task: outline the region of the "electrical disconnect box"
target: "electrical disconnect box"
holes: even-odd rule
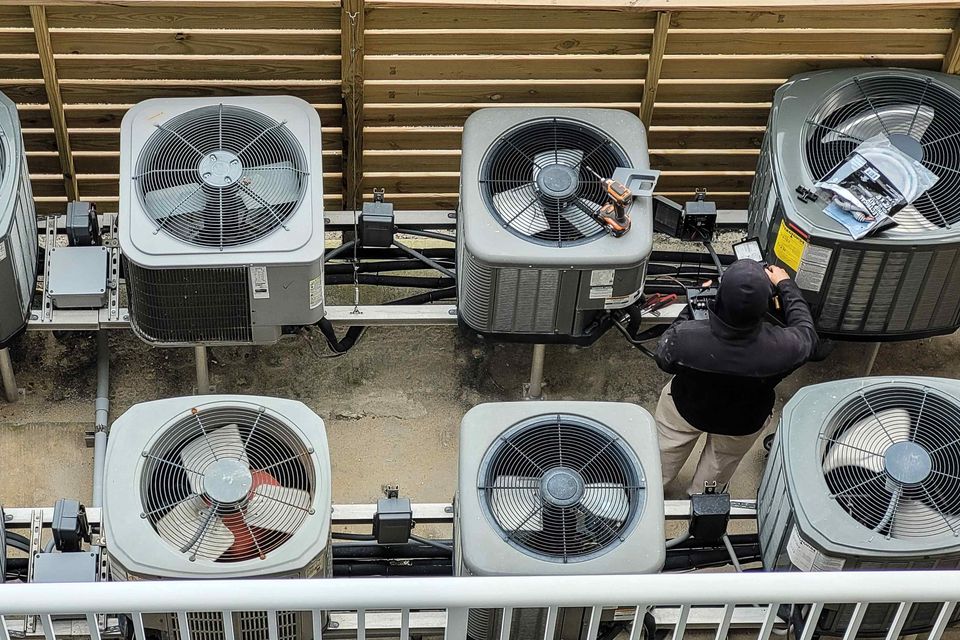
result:
[[[47,290],[54,307],[61,309],[100,308],[106,303],[109,254],[107,247],[101,246],[69,246],[50,248],[50,272]]]

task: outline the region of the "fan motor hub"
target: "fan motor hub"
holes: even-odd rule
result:
[[[884,467],[887,474],[896,481],[906,485],[914,485],[924,481],[932,471],[932,462],[929,453],[921,446],[914,442],[905,441],[892,444],[884,454]]]
[[[253,485],[253,477],[248,465],[241,460],[233,458],[222,458],[209,465],[204,471],[204,480],[203,485],[204,493],[214,502],[222,504],[234,504],[242,502],[248,495]]]
[[[889,139],[890,143],[900,151],[917,161],[923,161],[923,147],[920,141],[909,135],[903,134],[890,134]]]
[[[567,198],[576,192],[579,181],[579,172],[573,167],[562,164],[551,164],[541,169],[536,178],[537,189],[543,194],[552,198]]]
[[[544,473],[541,482],[541,495],[544,501],[558,507],[568,507],[579,502],[585,493],[585,483],[582,477],[576,470],[566,467],[555,467]]]
[[[241,178],[244,168],[237,154],[224,150],[218,150],[207,154],[200,160],[198,171],[204,183],[211,187],[222,188],[236,183]]]

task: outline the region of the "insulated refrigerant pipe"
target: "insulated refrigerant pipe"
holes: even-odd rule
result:
[[[0,378],[2,378],[3,391],[6,401],[12,403],[17,401],[18,397],[18,391],[13,367],[8,347],[0,348]]]
[[[108,335],[106,330],[99,330],[97,334],[97,394],[95,408],[94,443],[93,497],[92,507],[102,507],[105,460],[109,414],[109,356]]]

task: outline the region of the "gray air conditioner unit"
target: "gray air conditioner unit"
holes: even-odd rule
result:
[[[315,109],[298,97],[264,97],[153,99],[136,104],[125,116],[121,124],[120,245],[125,261],[132,329],[145,341],[160,345],[221,344],[264,344],[277,341],[283,325],[312,324],[323,317],[323,273],[324,231],[320,121]]]
[[[648,412],[633,404],[605,402],[484,403],[470,410],[463,418],[460,431],[459,480],[455,514],[455,565],[458,575],[484,576],[589,575],[658,573],[665,559],[663,494],[655,422]],[[544,637],[547,611],[538,609],[514,610],[510,638]],[[470,612],[468,637],[477,640],[500,637],[500,611],[477,609]],[[580,638],[590,610],[573,609],[560,612],[555,637],[565,640]]]
[[[301,402],[253,396],[204,396],[175,398],[134,405],[112,425],[105,462],[103,523],[112,580],[154,579],[311,578],[330,576],[331,473],[324,422]],[[296,640],[309,637],[312,626],[307,612],[278,612],[280,640]],[[190,636],[218,640],[225,638],[220,612],[189,614]],[[269,622],[266,614],[235,615],[234,627],[242,640],[263,640]],[[176,639],[176,616],[154,616],[145,623]]]
[[[633,228],[620,239],[609,235],[591,215],[608,200],[603,187],[592,172],[610,179],[618,167],[649,173],[646,133],[640,119],[625,111],[600,109],[490,108],[477,111],[464,124],[457,240],[458,304],[461,323],[473,332],[506,340],[545,342],[591,342],[603,333],[597,322],[605,310],[629,306],[642,295],[647,261],[652,249],[652,202],[649,196],[635,198],[629,209]]]
[[[0,347],[25,329],[36,287],[38,247],[37,221],[29,174],[16,106],[10,99],[0,93]]]
[[[759,237],[767,258],[791,270],[812,308],[820,334],[840,339],[895,340],[950,333],[960,327],[960,136],[960,77],[936,73],[901,69],[870,70],[834,70],[797,75],[776,91],[749,204],[749,234]],[[899,225],[856,242],[842,226],[823,212],[825,202],[800,200],[797,188],[811,189],[863,141],[880,134],[885,136],[899,149],[918,159],[939,178],[932,188],[894,216]]]
[[[895,570],[958,569],[960,563],[960,381],[937,378],[881,377],[830,382],[802,388],[784,407],[781,422],[760,487],[758,501],[758,524],[764,568],[768,570]],[[862,622],[861,635],[887,634],[896,613],[897,604],[871,604]],[[817,626],[821,634],[841,635],[854,614],[852,605],[825,607]],[[939,604],[922,603],[913,605],[903,629],[904,634],[920,633],[934,624],[939,613]]]

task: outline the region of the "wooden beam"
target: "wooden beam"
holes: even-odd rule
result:
[[[341,15],[341,87],[343,105],[342,122],[343,141],[342,146],[343,153],[342,158],[343,204],[347,210],[362,206],[363,149],[364,75],[364,0],[342,0]]]
[[[943,60],[942,71],[946,73],[957,74],[960,70],[960,18],[959,16],[953,28],[951,40]]]
[[[30,12],[49,106],[66,193],[68,200],[78,200],[78,188],[69,136],[59,84],[48,25],[44,7],[39,5],[30,5]]]
[[[646,80],[644,84],[640,117],[645,127],[649,129],[651,123],[666,45],[670,24],[671,12],[667,11],[658,12],[652,39],[652,43],[647,66]]]

